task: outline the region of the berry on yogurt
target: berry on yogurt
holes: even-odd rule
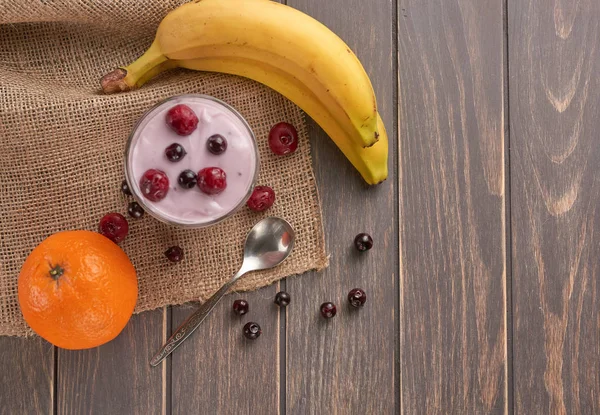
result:
[[[227,140],[223,136],[219,134],[215,134],[208,138],[207,143],[207,147],[209,151],[213,154],[217,155],[221,154],[225,152],[227,148]]]
[[[165,155],[169,161],[173,162],[177,162],[181,160],[187,153],[183,147],[183,146],[177,143],[174,143],[165,148]]]
[[[227,186],[226,174],[221,168],[217,167],[207,167],[199,171],[197,177],[197,184],[201,191],[206,194],[213,195],[221,193]]]
[[[198,118],[192,109],[188,106],[184,104],[178,104],[169,110],[166,115],[166,122],[178,135],[185,136],[189,135],[196,130],[198,123]]]
[[[163,171],[156,169],[149,169],[142,176],[139,184],[142,195],[150,201],[157,202],[165,198],[169,190],[169,180],[167,176]]]
[[[197,185],[197,177],[196,173],[191,170],[187,169],[187,170],[182,171],[178,177],[178,182],[181,187],[186,189],[190,189]]]

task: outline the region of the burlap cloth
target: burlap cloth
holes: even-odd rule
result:
[[[98,78],[118,65],[129,63],[149,47],[158,23],[167,12],[183,2],[159,0],[98,0],[92,1],[12,0],[0,2],[0,219],[0,335],[26,336],[32,334],[23,319],[17,302],[17,279],[21,265],[31,250],[46,237],[57,231],[72,229],[96,230],[99,219],[106,213],[116,211],[126,214],[127,198],[119,191],[123,177],[123,157],[125,142],[132,127],[145,110],[160,100],[176,94],[195,92],[212,95],[234,105],[248,121],[257,136],[261,159],[260,183],[272,186],[276,193],[275,206],[266,213],[256,214],[245,208],[221,224],[202,230],[182,230],[169,227],[146,215],[140,220],[130,220],[130,233],[122,245],[138,271],[139,295],[136,312],[206,298],[237,270],[241,262],[243,242],[247,231],[264,216],[275,215],[286,219],[296,228],[297,240],[292,256],[282,265],[271,271],[249,274],[236,285],[236,291],[257,289],[286,276],[325,267],[327,263],[319,201],[312,169],[309,143],[302,113],[296,106],[266,87],[238,77],[178,70],[165,75],[136,91],[115,95],[100,95]],[[290,122],[298,128],[300,140],[297,152],[293,156],[277,157],[269,151],[266,139],[270,127],[280,121]],[[164,251],[174,243],[183,247],[187,255],[183,262],[173,265],[164,257]]]

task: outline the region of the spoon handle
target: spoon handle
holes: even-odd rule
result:
[[[161,348],[157,354],[151,359],[150,364],[152,366],[156,366],[170,354],[191,335],[208,315],[236,281],[239,275],[236,276],[225,284],[206,301],[191,315],[183,322]]]

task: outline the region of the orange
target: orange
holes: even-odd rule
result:
[[[117,245],[104,236],[91,231],[66,231],[57,233],[47,238],[32,251],[22,266],[18,281],[18,297],[22,313],[26,322],[40,336],[56,346],[67,349],[84,349],[99,346],[115,338],[125,327],[133,312],[136,303],[138,291],[136,272],[125,252]]]

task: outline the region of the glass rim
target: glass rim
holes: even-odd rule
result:
[[[125,178],[131,191],[133,199],[151,216],[161,222],[177,227],[189,229],[192,228],[203,228],[211,226],[221,222],[232,216],[244,206],[252,193],[259,175],[260,165],[260,157],[256,137],[252,129],[247,121],[238,110],[226,102],[210,95],[189,93],[171,96],[158,102],[143,113],[133,126],[126,143],[124,157],[124,168]],[[255,155],[254,172],[249,188],[246,194],[235,207],[228,212],[210,221],[198,223],[180,222],[164,216],[161,212],[156,210],[153,206],[145,201],[145,198],[138,194],[138,186],[133,177],[133,173],[130,170],[129,156],[130,156],[133,141],[136,133],[143,122],[153,111],[168,102],[179,98],[200,98],[215,102],[229,111],[240,120],[250,135]]]

